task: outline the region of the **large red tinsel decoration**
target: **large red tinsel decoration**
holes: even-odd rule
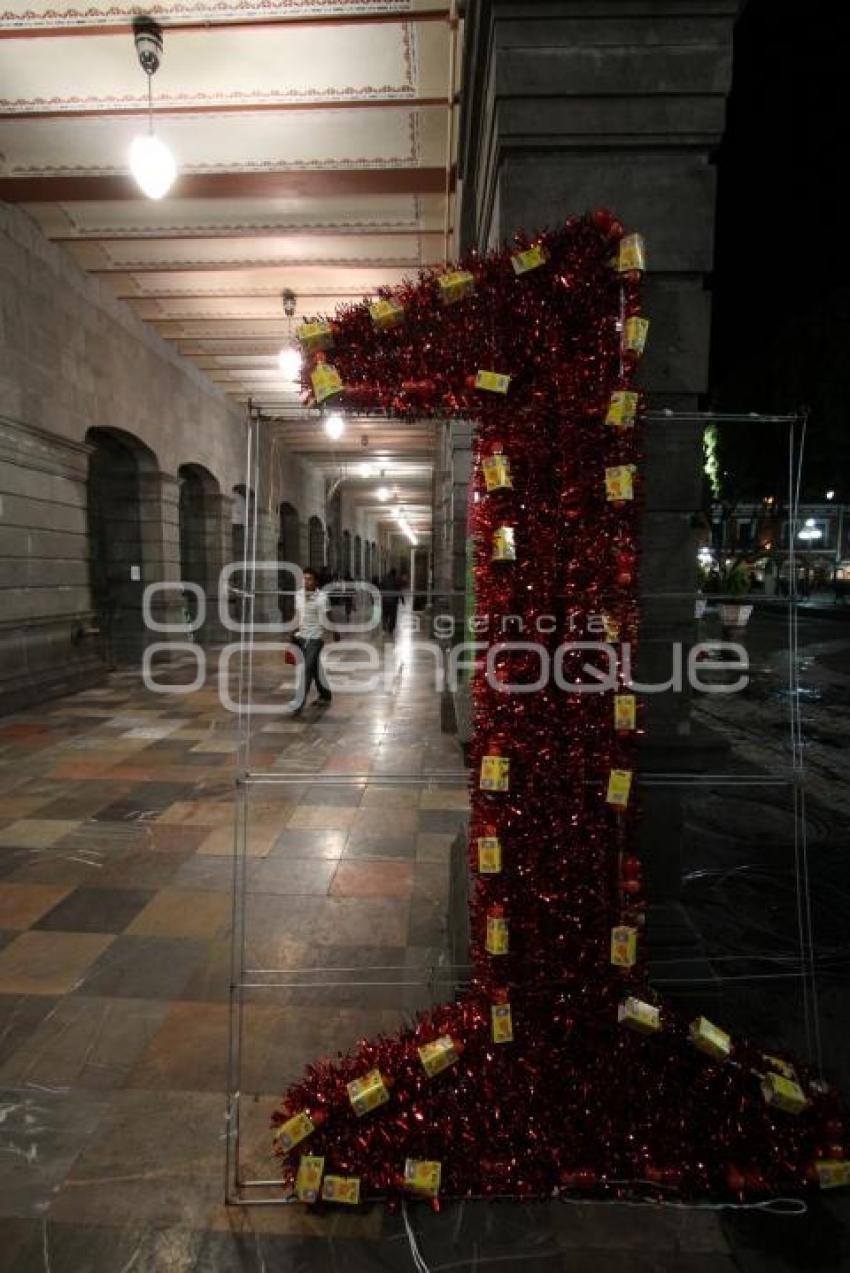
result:
[[[796,1076],[809,1104],[796,1115],[766,1103],[761,1082],[771,1066],[756,1046],[734,1037],[729,1057],[715,1060],[693,1045],[687,1022],[650,991],[643,962],[622,969],[611,964],[611,929],[622,924],[642,932],[641,868],[632,848],[635,792],[619,810],[606,799],[610,771],[635,769],[635,731],[616,731],[611,693],[566,692],[551,680],[533,694],[502,688],[538,680],[540,661],[531,651],[493,649],[508,640],[538,641],[552,655],[566,642],[635,641],[641,428],[605,424],[612,392],[629,389],[634,360],[623,352],[623,320],[640,313],[637,274],[611,267],[624,231],[609,213],[598,212],[484,258],[472,253],[460,266],[472,276],[474,291],[447,305],[437,271],[382,295],[405,312],[399,325],[379,329],[366,302],[342,311],[331,323],[333,346],[312,359],[337,370],[345,390],[333,403],[409,417],[467,417],[476,423],[471,529],[475,544],[476,638],[490,650],[497,679],[475,674],[470,851],[473,980],[469,994],[425,1014],[394,1037],[362,1042],[340,1061],[318,1061],[286,1095],[276,1125],[306,1111],[315,1130],[284,1156],[284,1182],[291,1186],[302,1154],[324,1158],[324,1174],[360,1178],[361,1197],[400,1195],[406,1159],[441,1162],[443,1195],[542,1197],[562,1191],[601,1196],[758,1198],[808,1187],[817,1182],[816,1159],[843,1157],[844,1120],[835,1098],[795,1062]],[[390,1098],[363,1115],[353,1111],[346,1084],[377,1068]],[[629,995],[660,1008],[660,1030],[647,1036],[618,1023],[618,1008]],[[418,1048],[450,1035],[459,1058],[432,1078],[425,1074]],[[605,469],[634,464],[635,500],[606,499]],[[510,467],[512,488],[486,491],[480,462],[502,451]],[[509,760],[508,791],[483,791],[479,784],[483,756]],[[562,674],[567,682],[590,683],[584,664],[605,658],[581,651],[566,656]],[[478,840],[498,837],[502,871],[481,873]],[[494,1042],[492,1009],[510,1005],[513,1042]],[[479,369],[512,377],[506,395],[474,387]],[[500,527],[513,530],[515,560],[492,561]],[[511,255],[537,244],[544,263],[517,274]],[[494,931],[507,924],[508,954],[488,953],[488,916]],[[502,619],[519,616],[506,633]]]

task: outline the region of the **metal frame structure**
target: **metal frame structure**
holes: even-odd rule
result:
[[[238,674],[239,737],[232,884],[232,931],[229,1052],[226,1117],[225,1202],[234,1206],[284,1205],[294,1200],[284,1195],[278,1178],[252,1178],[244,1173],[242,1157],[245,993],[262,989],[328,987],[448,988],[450,992],[462,988],[469,966],[447,964],[416,969],[408,965],[371,967],[375,980],[365,979],[363,968],[250,968],[247,964],[247,865],[252,796],[260,789],[293,787],[308,781],[313,786],[373,785],[416,788],[468,786],[465,769],[379,776],[360,773],[266,772],[252,768],[252,740],[254,676],[254,612],[257,595],[257,526],[260,480],[260,443],[265,418],[249,404],[246,449],[246,486],[256,497],[248,501],[240,588],[241,629]],[[714,414],[698,412],[653,411],[646,414],[647,424],[676,423],[699,427],[712,423],[777,424],[788,428],[788,481],[790,576],[787,602],[789,670],[788,678],[790,765],[771,774],[689,773],[642,772],[638,776],[639,786],[703,789],[749,786],[762,789],[791,788],[793,795],[793,839],[799,945],[798,971],[785,974],[801,981],[805,1030],[810,1062],[819,1073],[823,1067],[819,1018],[806,833],[806,797],[799,695],[798,615],[794,551],[806,427],[805,414]]]

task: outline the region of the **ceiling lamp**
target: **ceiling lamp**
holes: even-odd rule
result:
[[[328,416],[325,420],[324,426],[326,433],[331,440],[337,440],[342,437],[345,429],[345,424],[341,415],[335,413]]]
[[[374,466],[369,463],[361,463],[358,470],[360,476],[365,479],[371,478],[374,474]]]
[[[278,365],[286,380],[292,383],[300,384],[302,373],[302,357],[301,352],[292,338],[292,320],[296,312],[297,300],[295,293],[287,287],[282,294],[282,304],[287,323],[289,338],[286,345],[282,347],[278,355]]]
[[[377,489],[375,493],[378,500],[383,503],[387,502],[392,494],[386,486],[382,486]]]
[[[282,348],[278,356],[278,363],[281,371],[286,379],[291,382],[300,382],[302,365],[302,359],[299,350],[290,344]]]
[[[152,89],[152,78],[160,66],[163,53],[163,40],[161,27],[150,18],[140,16],[133,19],[134,41],[139,62],[147,77],[148,89],[148,132],[135,138],[130,149],[129,161],[132,174],[144,194],[151,199],[159,199],[168,193],[177,175],[177,169],[173,154],[153,132]]]

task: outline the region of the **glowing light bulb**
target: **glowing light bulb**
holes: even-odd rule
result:
[[[341,415],[335,413],[330,415],[326,418],[324,426],[328,437],[334,440],[338,440],[343,435],[345,427],[344,421]]]
[[[377,489],[376,494],[377,499],[381,502],[385,502],[389,500],[391,494],[388,488],[384,486],[382,486]]]
[[[300,381],[302,364],[301,354],[293,345],[282,348],[278,356],[278,363],[281,371],[287,380],[296,382]]]
[[[131,172],[143,193],[151,199],[159,199],[166,195],[173,184],[177,174],[176,162],[170,151],[160,139],[152,133],[137,136],[131,144],[129,160]]]
[[[374,474],[374,466],[368,463],[362,463],[359,467],[359,475],[363,478],[371,478]]]

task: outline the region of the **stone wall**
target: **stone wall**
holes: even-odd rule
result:
[[[218,571],[233,555],[231,496],[245,480],[246,421],[212,381],[180,356],[101,283],[85,274],[17,208],[0,206],[0,712],[93,682],[110,662],[137,659],[149,637],[142,621],[142,595],[146,584],[164,581],[177,585],[181,576],[180,487],[192,475],[199,493],[191,516],[199,538],[189,554],[189,575],[206,592],[210,617],[196,638],[210,642],[225,635],[215,617]],[[291,500],[300,519],[299,551],[306,562],[309,517],[325,515],[322,474],[266,436],[261,454],[258,508],[261,551],[277,557],[280,503]],[[182,621],[184,601],[179,588],[160,594],[153,609],[156,618]],[[105,567],[94,566],[96,537],[110,557]],[[274,596],[267,601],[271,618],[277,617]]]

